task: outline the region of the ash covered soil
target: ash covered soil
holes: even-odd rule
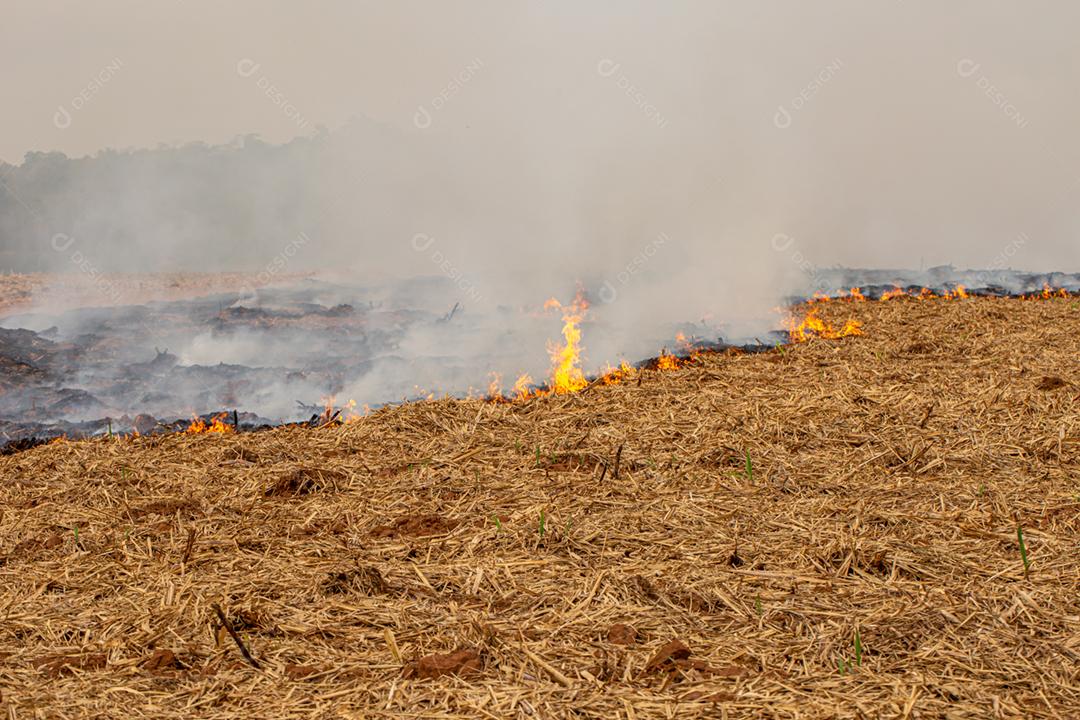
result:
[[[720,717],[1077,717],[1080,710],[1080,305],[1075,298],[822,303],[819,312],[834,323],[859,318],[864,336],[816,340],[760,354],[707,354],[677,371],[642,370],[623,384],[511,404],[449,399],[390,407],[345,426],[218,435],[171,435],[55,443],[0,459],[0,701],[11,716],[213,717]],[[221,626],[215,603],[240,642]]]

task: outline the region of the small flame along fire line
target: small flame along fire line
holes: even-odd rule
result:
[[[563,325],[562,330],[563,344],[549,343],[547,349],[553,365],[548,386],[534,387],[532,377],[526,372],[517,378],[509,395],[502,394],[499,385],[499,378],[496,373],[488,389],[488,398],[496,402],[522,401],[536,397],[567,394],[579,392],[588,386],[589,382],[580,366],[582,334],[580,324],[590,306],[583,290],[579,288],[574,298],[567,306],[552,296],[543,305],[544,311],[561,310]]]
[[[815,337],[827,339],[836,339],[863,334],[862,324],[859,320],[848,319],[840,329],[834,328],[831,324],[819,317],[817,308],[811,307],[801,321],[797,323],[793,313],[789,318],[789,337],[792,342],[801,343]]]
[[[499,391],[497,374],[489,388],[488,399],[495,402],[517,402],[550,395],[562,395],[580,392],[594,384],[613,385],[623,383],[638,375],[639,371],[622,359],[618,367],[613,367],[609,364],[600,375],[590,380],[581,368],[582,338],[581,324],[589,308],[589,302],[580,288],[571,303],[564,305],[553,297],[544,303],[544,310],[561,310],[563,323],[562,332],[563,344],[549,343],[548,350],[552,363],[549,382],[546,386],[534,387],[532,377],[525,373],[518,377],[509,396]],[[681,368],[697,359],[698,353],[693,344],[680,332],[675,340],[686,357],[680,357],[663,351],[652,366],[658,370],[671,370]]]
[[[924,287],[918,290],[896,287],[882,292],[876,301],[884,302],[896,299],[911,299],[923,301],[938,300],[958,300],[972,297],[972,293],[964,284],[957,284],[951,289],[946,289],[940,292]],[[840,301],[847,302],[864,302],[872,300],[862,292],[860,287],[854,287],[850,289],[832,294],[815,291],[805,304]],[[1045,282],[1041,291],[1028,294],[1000,295],[1025,300],[1043,300],[1072,297],[1077,293],[1071,293],[1065,287],[1055,289]],[[996,294],[983,292],[973,291],[977,294]]]
[[[184,432],[189,434],[221,433],[221,434],[234,432],[235,428],[231,425],[224,422],[228,413],[222,413],[213,417],[209,423],[198,417],[193,418],[192,422]]]
[[[813,337],[835,339],[863,334],[862,324],[858,320],[848,319],[840,329],[835,328],[818,315],[818,309],[813,305],[828,302],[866,302],[870,299],[857,287],[832,295],[818,292],[801,304],[810,307],[801,321],[797,321],[793,312],[789,313],[788,324],[789,339],[796,343],[804,342]],[[882,292],[878,298],[879,303],[899,299],[907,299],[919,301],[943,300],[947,301],[968,299],[972,296],[964,285],[958,284],[952,290],[947,289],[940,293],[924,286],[916,293],[898,287]],[[1016,296],[1023,300],[1044,300],[1056,298],[1068,298],[1072,295],[1064,288],[1053,289],[1045,283],[1041,292]]]
[[[485,397],[490,402],[519,402],[539,397],[577,393],[594,384],[613,385],[624,383],[639,375],[640,371],[622,360],[619,367],[607,366],[599,376],[590,381],[581,368],[582,340],[581,324],[590,306],[584,293],[580,288],[573,300],[565,306],[553,297],[544,303],[544,309],[562,311],[562,344],[549,343],[548,350],[552,363],[548,385],[536,387],[531,376],[525,372],[517,378],[510,392],[505,395],[500,388],[500,376],[494,372]],[[813,338],[837,339],[864,334],[862,322],[849,318],[838,329],[822,318],[815,304],[830,302],[873,302],[858,286],[848,290],[835,294],[814,293],[813,297],[788,308],[788,336],[792,343],[803,343]],[[959,300],[971,297],[964,285],[956,285],[953,289],[938,293],[925,287],[916,292],[896,287],[881,293],[876,301],[883,302],[899,299],[918,301],[941,300]],[[694,364],[702,352],[680,332],[675,338],[680,355],[663,352],[648,367],[661,371],[675,370]],[[323,398],[325,424],[349,423],[367,416],[371,411],[367,405],[363,405],[363,413],[358,413],[356,400],[349,400],[340,410],[334,411],[334,397]],[[223,421],[227,413],[213,418],[209,424],[196,417],[185,432],[194,434],[234,432],[234,428]],[[1017,296],[1026,300],[1068,298],[1072,296],[1065,288],[1055,290],[1044,284],[1043,292]],[[794,310],[804,306],[809,309],[800,321],[796,319]],[[432,400],[435,395],[429,394],[427,399]]]

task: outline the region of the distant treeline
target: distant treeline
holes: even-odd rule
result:
[[[0,165],[0,241],[0,271],[61,270],[75,249],[106,271],[197,269],[209,261],[222,268],[246,264],[246,247],[269,236],[294,237],[304,199],[304,178],[326,141],[324,135],[274,146],[249,136],[216,148],[200,143],[146,150],[125,151],[105,150],[91,157],[72,159],[59,152],[30,152],[20,166]]]
[[[364,119],[356,119],[331,134],[323,129],[277,146],[250,134],[227,144],[215,146],[200,143],[125,151],[105,150],[89,157],[70,158],[60,152],[30,152],[19,165],[0,164],[0,272],[70,270],[72,253],[103,271],[258,270],[302,232],[310,237],[342,230],[342,210],[353,217],[374,215],[385,203],[386,185],[408,183],[417,173],[395,173],[397,166],[419,160],[416,143],[399,133]]]

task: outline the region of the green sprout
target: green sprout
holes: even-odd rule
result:
[[[752,461],[750,455],[747,450],[745,453],[745,476],[748,482],[752,484],[753,482],[753,468]]]
[[[1027,579],[1029,572],[1030,563],[1024,538],[1022,527],[1018,524],[1017,529],[1017,535],[1021,557],[1024,568],[1024,577]]]

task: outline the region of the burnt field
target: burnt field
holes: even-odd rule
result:
[[[0,458],[0,689],[9,715],[164,717],[739,717],[1073,717],[1080,707],[1080,300],[1067,296],[1032,300],[997,297],[816,303],[810,308],[826,328],[858,328],[846,337],[809,339],[757,353],[715,352],[627,371],[617,382],[512,402],[444,399],[387,407],[345,424],[244,433],[168,434],[61,441]]]
[[[534,307],[462,307],[458,288],[444,278],[416,278],[380,286],[361,286],[306,277],[285,277],[275,286],[257,287],[253,277],[235,274],[99,276],[96,284],[82,276],[0,276],[0,452],[15,452],[53,439],[171,432],[204,425],[242,431],[293,422],[316,424],[355,417],[381,405],[436,396],[529,396],[553,386],[557,392],[576,391],[603,372],[603,361],[644,366],[656,352],[688,355],[695,350],[734,347],[760,352],[781,343],[824,334],[812,317],[790,326],[784,308],[757,323],[779,329],[731,338],[727,327],[702,322],[617,325],[605,317],[602,303],[582,290],[565,305],[554,298]],[[841,269],[822,279],[849,300],[916,298],[931,300],[987,295],[1037,297],[1080,291],[1080,276],[1059,273],[975,272],[943,267],[923,273]],[[582,344],[593,359],[591,367],[583,357]]]

